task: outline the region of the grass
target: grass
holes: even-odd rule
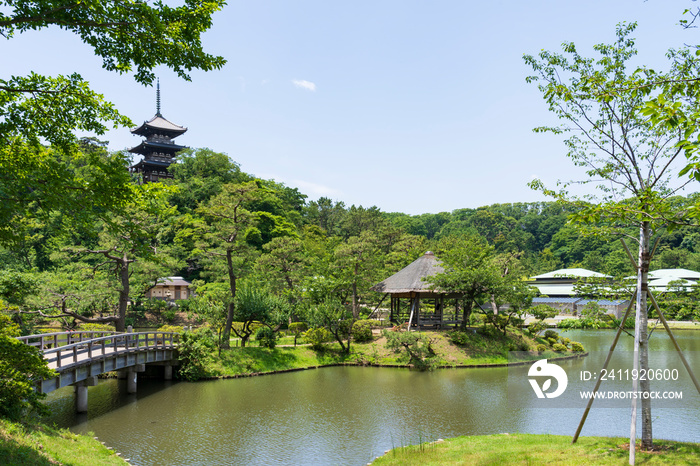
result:
[[[386,338],[382,336],[375,336],[372,341],[365,343],[352,342],[350,354],[343,354],[338,343],[328,343],[322,351],[316,351],[307,345],[278,347],[271,349],[248,345],[244,348],[234,346],[228,350],[222,350],[220,358],[215,352],[205,368],[209,377],[225,377],[299,369],[346,363],[365,365],[406,366],[405,358],[386,347]],[[517,330],[511,330],[507,335],[497,334],[485,335],[481,333],[468,331],[463,334],[463,344],[457,345],[453,343],[445,332],[422,332],[431,339],[431,345],[435,353],[435,366],[444,367],[503,364],[511,362],[508,357],[510,351],[523,351],[532,350],[539,343]],[[549,351],[544,353],[532,352],[526,359],[556,358],[566,354]]]
[[[674,329],[687,329],[700,330],[700,322],[680,321],[674,322],[668,322],[669,328]],[[650,318],[650,321],[648,326],[650,329],[655,327],[658,329],[664,329],[664,324],[654,319]]]
[[[125,465],[125,461],[92,437],[76,435],[65,429],[56,429],[37,423],[27,424],[15,423],[0,419],[0,464],[13,465],[54,465],[58,464],[75,465]]]
[[[629,453],[629,439],[601,437],[582,437],[572,446],[570,436],[522,434],[499,434],[499,435],[459,437],[452,439],[396,448],[375,460],[372,464],[377,466],[392,465],[541,465],[547,464],[566,465],[620,465],[627,464]],[[636,464],[653,465],[697,465],[700,457],[700,444],[658,440],[654,442],[656,451],[650,452],[639,451],[639,444],[636,456]]]

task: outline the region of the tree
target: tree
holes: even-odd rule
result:
[[[9,317],[0,313],[0,416],[16,421],[21,419],[28,411],[34,410],[42,414],[49,414],[49,409],[40,402],[46,395],[35,391],[35,383],[55,375],[54,371],[49,368],[39,349],[25,344],[15,338],[19,335],[19,328],[11,323]],[[6,307],[1,301],[0,307]]]
[[[24,230],[18,229],[29,215],[44,215],[57,210],[77,213],[78,220],[94,210],[105,211],[124,209],[131,195],[129,174],[125,171],[126,160],[122,154],[107,156],[103,153],[82,151],[74,131],[102,134],[110,127],[129,126],[131,122],[123,116],[79,75],[48,77],[33,73],[28,76],[0,77],[0,198],[0,241],[14,240]],[[28,0],[0,0],[0,35],[8,39],[30,30],[58,27],[76,34],[102,58],[104,69],[121,73],[133,72],[137,82],[150,86],[154,78],[153,68],[162,65],[172,68],[181,78],[189,79],[188,72],[194,69],[212,70],[221,68],[225,62],[223,58],[206,54],[201,47],[200,35],[210,27],[212,14],[223,6],[224,0],[187,0],[183,6],[171,7],[160,2],[127,2],[119,0],[47,0],[39,2]]]
[[[444,238],[438,246],[436,253],[443,261],[446,266],[446,272],[427,278],[433,288],[461,294],[464,308],[462,327],[467,327],[474,305],[479,306],[479,301],[487,298],[487,293],[495,276],[487,267],[493,257],[494,249],[479,234],[473,233],[468,236],[450,237]]]
[[[156,260],[156,254],[158,249],[157,232],[163,218],[173,214],[173,209],[167,205],[167,196],[170,190],[159,184],[148,184],[133,187],[136,199],[124,209],[123,215],[106,216],[104,221],[94,227],[100,230],[95,246],[79,246],[70,248],[74,254],[80,256],[91,255],[101,257],[92,265],[93,273],[100,268],[107,268],[117,280],[118,300],[116,316],[87,317],[67,307],[65,298],[61,300],[62,305],[58,315],[45,314],[39,311],[40,315],[48,318],[71,317],[86,322],[114,322],[116,331],[124,332],[126,325],[126,313],[131,297],[132,264],[138,261]]]
[[[266,253],[259,257],[256,265],[259,270],[260,275],[266,277],[269,284],[275,292],[287,294],[291,302],[297,299],[299,283],[303,277],[303,273],[309,262],[301,239],[289,237],[276,237],[262,247]]]
[[[638,232],[635,350],[639,347],[639,353],[634,362],[634,368],[648,369],[647,322],[647,292],[651,237],[654,232],[665,230],[688,220],[689,210],[675,208],[672,196],[688,183],[675,177],[676,169],[688,141],[697,130],[690,128],[667,131],[645,117],[643,110],[652,99],[663,100],[668,94],[660,83],[669,77],[645,68],[628,71],[628,62],[636,53],[633,39],[629,37],[636,24],[621,24],[617,30],[617,41],[611,45],[599,44],[593,48],[600,55],[597,60],[581,56],[573,43],[564,43],[563,48],[566,56],[543,50],[538,57],[525,55],[525,62],[536,72],[526,80],[537,84],[552,113],[565,122],[563,126],[536,128],[538,132],[548,131],[557,134],[573,133],[566,141],[568,155],[577,166],[585,167],[588,178],[575,183],[592,184],[600,193],[579,198],[564,191],[575,182],[564,183],[564,189],[558,192],[548,189],[537,179],[531,186],[575,207],[571,220],[579,224],[594,226],[598,234],[627,235],[627,228],[634,227]],[[647,449],[652,447],[651,406],[648,398],[642,400],[642,446]],[[673,105],[680,112],[690,112],[689,108],[680,101]],[[649,380],[644,380],[641,385],[642,391],[649,392]]]
[[[245,347],[247,341],[262,325],[272,330],[273,333],[278,331],[282,324],[286,322],[289,315],[289,307],[280,299],[271,294],[263,288],[244,282],[238,291],[235,298],[233,319],[237,323],[231,329],[241,340],[241,346]]]
[[[360,310],[360,290],[369,288],[377,275],[379,259],[379,250],[377,246],[377,240],[376,233],[371,231],[364,231],[359,235],[348,238],[347,242],[339,243],[334,252],[334,258],[335,274],[342,283],[350,296],[352,301],[352,314],[354,319],[358,319]]]
[[[204,233],[200,247],[210,258],[223,259],[225,263],[225,273],[228,278],[230,298],[228,305],[227,317],[223,332],[223,348],[229,348],[229,338],[234,319],[237,282],[248,270],[252,263],[252,258],[255,252],[247,241],[247,236],[254,232],[255,217],[244,205],[255,197],[258,188],[255,182],[245,183],[224,185],[221,193],[213,197],[204,205],[199,208],[198,212],[206,218],[209,224],[209,230]]]
[[[343,353],[350,354],[352,319],[352,315],[338,299],[328,295],[323,301],[308,301],[306,307],[303,312],[305,320],[311,328],[324,328],[328,330],[339,344]]]

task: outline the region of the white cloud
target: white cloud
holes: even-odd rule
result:
[[[297,186],[303,194],[309,195],[309,198],[314,199],[320,197],[328,197],[335,198],[341,195],[343,193],[336,189],[326,186],[301,180],[293,180],[291,184]]]
[[[296,87],[305,89],[311,91],[316,91],[316,84],[312,82],[304,80],[292,80],[293,83]]]

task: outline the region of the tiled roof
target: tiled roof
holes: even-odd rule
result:
[[[131,132],[135,134],[138,134],[149,129],[164,130],[169,132],[173,132],[181,134],[187,131],[187,128],[182,126],[177,125],[167,120],[160,115],[156,115],[150,120],[144,123],[140,126],[132,129]]]

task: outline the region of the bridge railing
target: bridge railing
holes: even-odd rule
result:
[[[118,332],[110,331],[65,331],[52,333],[31,335],[27,336],[17,337],[17,339],[30,346],[38,347],[42,351],[51,348],[55,348],[93,339],[116,334]]]
[[[166,332],[154,331],[152,332],[118,333],[114,332],[58,332],[54,334],[35,335],[17,338],[32,346],[39,346],[50,366],[59,369],[66,366],[70,366],[99,357],[110,355],[154,349],[175,349],[179,342],[180,334],[175,332]],[[105,336],[95,336],[101,333]]]

